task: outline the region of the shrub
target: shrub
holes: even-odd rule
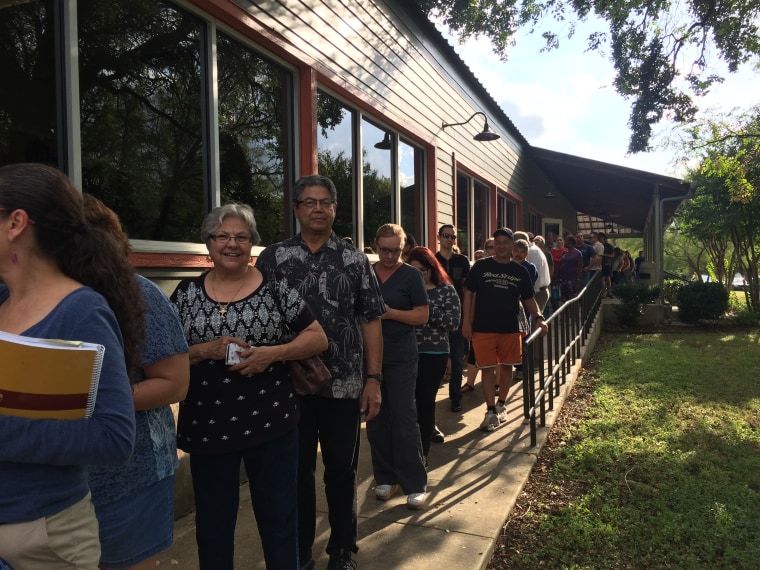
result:
[[[684,281],[676,279],[665,279],[663,282],[663,297],[664,301],[672,305],[677,305],[677,299],[678,291],[685,285]]]
[[[733,321],[736,325],[741,326],[752,327],[756,327],[760,326],[760,315],[752,311],[745,308],[737,311],[733,317]]]
[[[713,282],[707,283],[696,282],[685,285],[678,291],[677,300],[679,319],[690,324],[703,319],[717,319],[729,308],[728,293],[722,284]]]
[[[659,286],[638,285],[614,285],[612,289],[613,293],[622,303],[614,306],[614,310],[618,317],[618,321],[621,326],[628,327],[634,327],[638,325],[638,321],[642,313],[643,305],[650,304],[659,298],[661,290]]]

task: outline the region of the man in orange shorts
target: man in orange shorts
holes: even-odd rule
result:
[[[494,253],[492,257],[478,261],[469,272],[464,284],[463,318],[462,335],[472,342],[477,358],[477,364],[481,371],[481,382],[487,408],[484,420],[479,428],[484,431],[492,431],[507,419],[505,402],[511,382],[501,382],[496,396],[496,368],[502,366],[501,378],[512,378],[512,366],[522,362],[522,341],[518,320],[520,301],[532,318],[533,326],[540,328],[545,335],[548,329],[534,299],[534,289],[528,271],[520,264],[512,260],[513,234],[509,228],[499,228],[494,233]]]

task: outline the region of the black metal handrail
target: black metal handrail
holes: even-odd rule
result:
[[[582,347],[591,332],[592,327],[601,307],[601,276],[598,272],[576,297],[560,306],[547,321],[549,328],[548,334],[543,338],[537,330],[523,340],[523,393],[524,415],[530,423],[531,446],[537,446],[537,426],[545,427],[547,412],[554,409],[554,398],[559,396],[561,386],[565,384],[567,378],[576,362],[581,356]]]

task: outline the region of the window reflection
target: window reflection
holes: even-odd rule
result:
[[[474,181],[473,202],[473,214],[474,227],[473,242],[473,251],[484,247],[485,238],[488,231],[488,217],[490,213],[488,196],[489,192],[489,187],[478,181]]]
[[[217,36],[217,64],[219,92],[219,153],[222,203],[233,201],[249,204],[254,209],[262,246],[290,237],[292,231],[284,224],[290,217],[286,212],[284,194],[289,166],[286,158],[292,154],[287,150],[291,140],[284,126],[288,124],[289,109],[290,75],[283,69],[223,34]]]
[[[109,2],[80,0],[78,5],[81,142],[83,189],[100,198],[117,212],[132,238],[173,241],[199,241],[199,228],[207,206],[203,178],[201,106],[201,23],[184,12],[156,0],[117,0]]]
[[[59,145],[60,123],[56,103],[61,87],[56,83],[55,62],[55,35],[56,27],[52,0],[41,2],[28,2],[11,5],[0,3],[0,75],[4,85],[0,92],[0,165],[29,161],[40,162],[59,167]]]
[[[422,226],[423,220],[424,194],[422,185],[423,177],[423,151],[401,141],[399,145],[399,182],[401,197],[401,224],[407,234],[413,235],[419,244],[424,235]]]
[[[461,253],[469,257],[470,253],[470,208],[471,178],[460,172],[457,172],[456,203],[457,207],[456,211],[457,243]]]
[[[363,220],[364,240],[364,245],[370,245],[378,228],[383,224],[397,221],[394,214],[395,206],[395,198],[392,185],[391,170],[392,159],[395,154],[393,148],[388,150],[375,148],[374,144],[385,138],[385,131],[362,119],[362,140],[363,144],[362,155]]]
[[[356,185],[354,177],[353,158],[353,129],[354,113],[345,107],[336,99],[319,91],[317,101],[318,153],[318,166],[319,174],[329,177],[335,184],[338,195],[338,207],[333,228],[336,234],[341,237],[350,236],[357,244],[357,236],[354,223]]]

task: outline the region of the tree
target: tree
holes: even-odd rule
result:
[[[756,107],[752,112],[744,115],[736,123],[711,122],[706,129],[692,131],[696,141],[705,136],[709,144],[693,146],[702,149],[701,163],[690,174],[694,195],[678,214],[679,223],[687,234],[700,240],[707,247],[713,243],[712,255],[722,252],[730,253],[730,257],[716,258],[715,268],[725,268],[727,284],[736,269],[743,274],[749,288],[747,300],[750,309],[760,313],[760,296],[758,271],[760,263],[760,251],[756,245],[760,239],[760,107]]]
[[[631,131],[629,152],[649,151],[652,127],[666,117],[678,123],[688,123],[694,120],[697,110],[692,97],[704,94],[713,85],[722,81],[722,77],[713,71],[718,62],[723,62],[730,73],[760,56],[760,0],[690,0],[680,3],[651,0],[470,0],[417,0],[417,4],[433,21],[442,22],[461,40],[482,35],[490,39],[497,55],[505,59],[518,30],[526,29],[531,33],[548,17],[559,25],[568,26],[568,38],[574,34],[576,23],[585,21],[592,13],[608,23],[610,32],[594,32],[588,38],[588,49],[602,51],[608,46],[617,75],[614,82],[617,92],[632,102],[629,124]],[[559,34],[550,30],[542,33],[548,50],[559,47]]]

